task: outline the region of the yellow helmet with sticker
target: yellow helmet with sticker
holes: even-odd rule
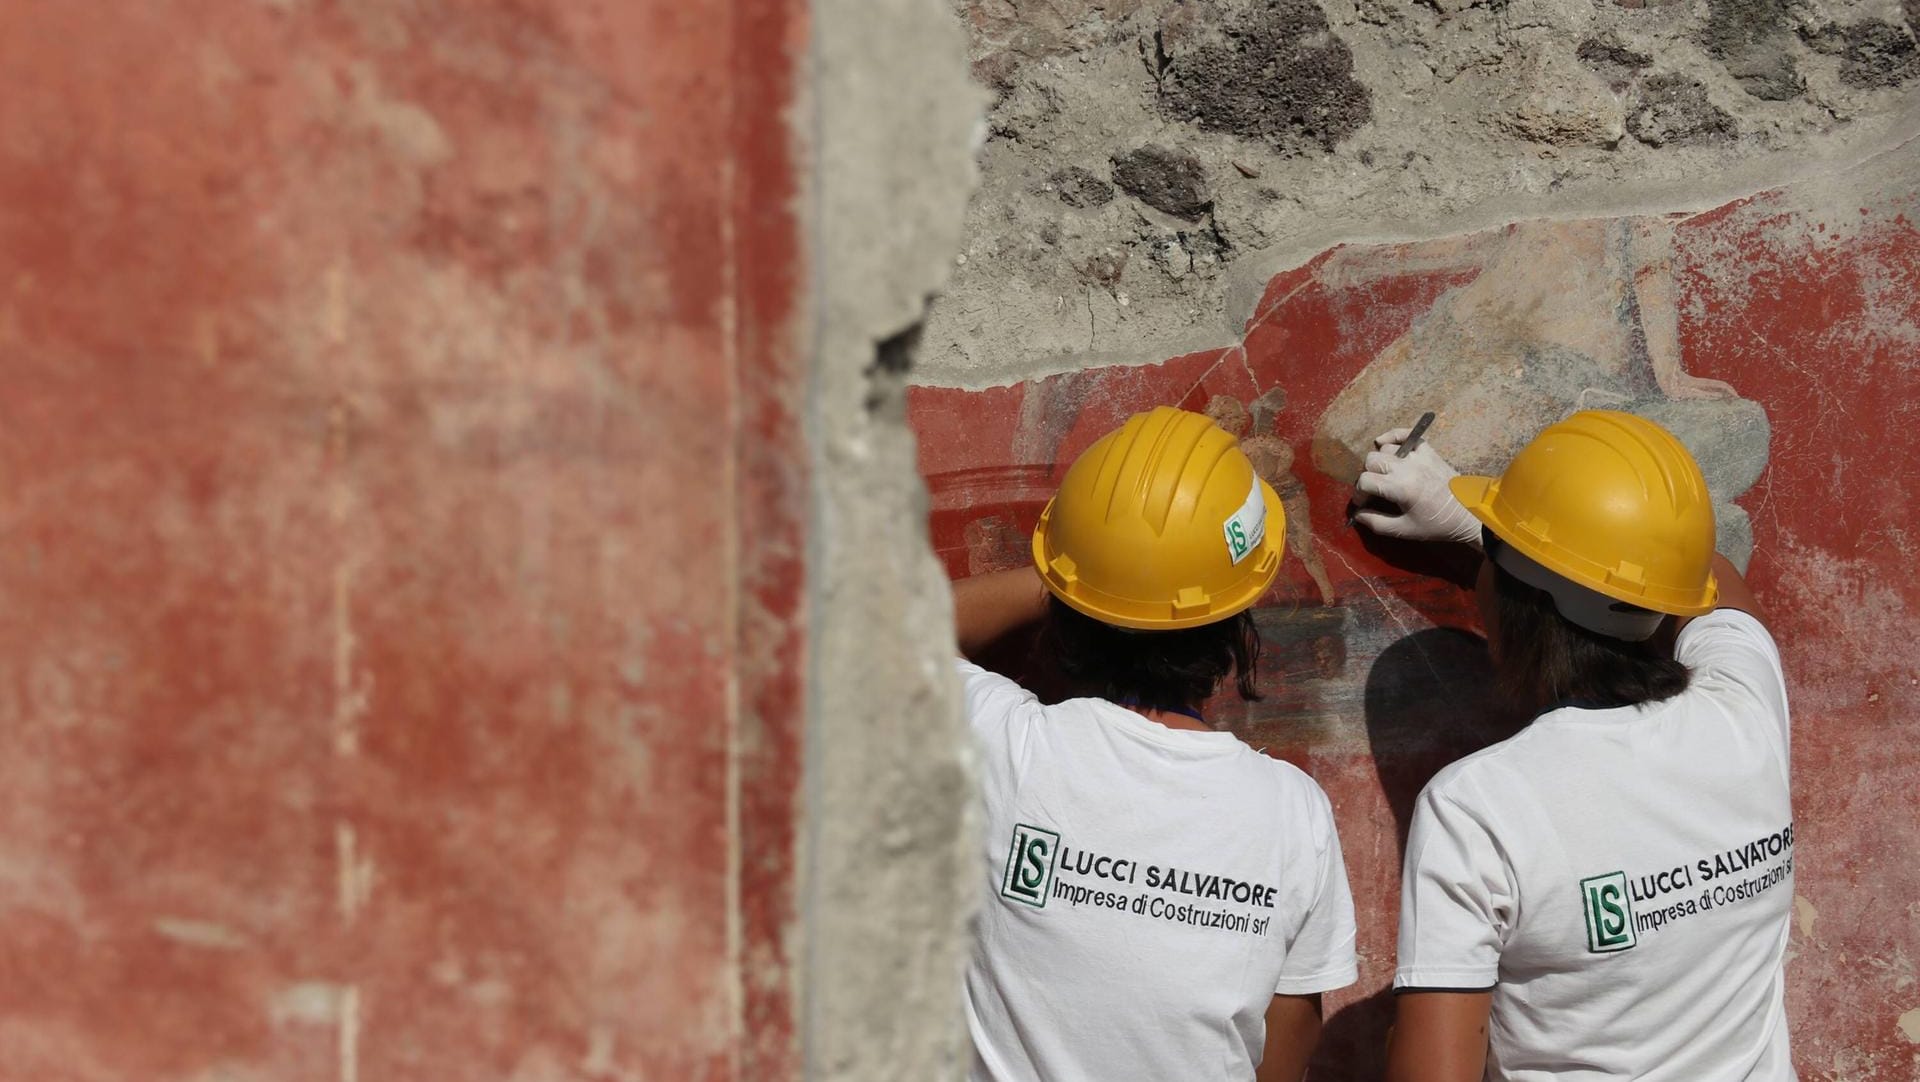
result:
[[[1143,630],[1171,630],[1205,625],[1237,614],[1255,603],[1277,576],[1284,545],[1284,512],[1275,491],[1259,477],[1235,438],[1202,415],[1166,406],[1136,415],[1083,452],[1069,468],[1058,491],[1042,513],[1032,541],[1035,563],[1050,592],[1075,610],[1108,624]]]

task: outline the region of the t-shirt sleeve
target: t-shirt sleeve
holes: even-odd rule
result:
[[[1353,904],[1340,844],[1326,797],[1316,786],[1313,792],[1319,824],[1318,836],[1317,884],[1313,900],[1288,948],[1274,994],[1305,995],[1339,989],[1357,981]]]
[[[989,779],[1001,770],[1011,770],[1025,754],[1026,742],[1040,706],[1037,696],[1013,681],[961,658],[955,661],[962,684],[963,708],[968,724],[975,734],[989,771]]]
[[[1753,700],[1784,744],[1790,737],[1790,723],[1782,661],[1776,645],[1765,627],[1748,613],[1724,607],[1688,622],[1676,640],[1675,657],[1691,669],[1697,681],[1722,681],[1740,689]]]
[[[1512,919],[1516,893],[1510,868],[1485,823],[1467,808],[1429,785],[1417,802],[1410,829],[1402,885],[1396,989],[1484,990],[1497,984],[1499,957]]]

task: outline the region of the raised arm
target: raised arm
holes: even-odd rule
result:
[[[1763,625],[1767,624],[1766,617],[1752,591],[1737,568],[1723,555],[1716,553],[1712,565],[1719,592],[1719,596],[1715,607],[1735,609],[1745,612]],[[1675,620],[1675,633],[1689,621],[1686,617]]]
[[[1725,556],[1716,553],[1713,566],[1714,574],[1719,586],[1719,596],[1717,607],[1738,609],[1747,613],[1764,624],[1767,620],[1751,589],[1740,572]]]
[[[1004,634],[1037,619],[1045,612],[1048,594],[1036,570],[1030,567],[973,576],[952,583],[957,643],[962,654],[971,656]]]

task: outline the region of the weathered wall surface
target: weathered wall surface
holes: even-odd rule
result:
[[[116,8],[27,0],[6,5],[0,64],[0,633],[0,1078],[62,1081],[796,1079],[804,1066],[803,997],[839,987],[806,979],[805,845],[841,838],[803,825],[808,712],[822,679],[845,674],[845,633],[833,620],[811,659],[809,611],[840,614],[847,601],[807,573],[848,564],[828,532],[874,508],[841,492],[815,506],[810,472],[868,452],[839,440],[816,461],[821,429],[859,412],[872,341],[914,318],[913,306],[838,299],[826,319],[810,246],[844,239],[814,219],[878,147],[833,139],[842,173],[815,179],[808,8],[801,0],[632,4],[179,0]],[[961,897],[935,897],[903,931],[865,944],[870,969],[926,967],[888,1049],[908,1064],[953,1064]],[[897,515],[852,543],[891,566],[889,589],[857,613],[887,643],[948,626],[917,521]],[[867,749],[876,760],[954,724],[943,679],[900,644],[865,667],[868,686],[913,686]],[[921,133],[927,217],[960,215],[970,97],[958,93],[945,121]],[[911,763],[931,775],[910,840],[952,849],[963,825],[960,743]],[[916,487],[897,409],[866,419],[876,461],[855,467],[902,507]],[[830,59],[843,126],[848,86],[882,71],[873,47],[846,48],[847,5],[828,4],[841,45]],[[950,14],[927,0],[901,26],[947,25],[923,44],[964,65]],[[901,280],[927,291],[938,277],[922,254]]]
[[[4,496],[4,893],[0,1076],[23,1079],[783,1077],[798,1061],[793,983],[804,484],[793,171],[779,110],[793,79],[796,6],[703,4],[696,35],[684,6],[265,4],[209,1],[132,7],[104,20],[83,4],[11,4],[0,44],[0,283]]]
[[[976,75],[996,93],[977,197],[953,288],[929,321],[922,379],[978,387],[1103,360],[1142,362],[1230,341],[1268,277],[1331,243],[1359,238],[1429,237],[1531,216],[1711,208],[1882,140],[1920,71],[1912,0],[1413,0],[1062,0],[1040,5],[994,0],[952,0],[971,28]]]
[[[969,924],[978,890],[971,810],[976,798],[952,665],[952,614],[944,577],[928,552],[925,499],[905,418],[905,372],[914,357],[927,298],[948,275],[974,173],[970,155],[984,96],[969,82],[962,29],[938,0],[814,0],[814,150],[819,166],[812,249],[819,304],[811,422],[815,492],[813,555],[809,576],[813,607],[807,798],[810,850],[807,880],[807,1078],[826,1081],[959,1078],[969,1055],[959,1003]]]
[[[1316,1079],[1377,1078],[1387,1020],[1401,842],[1413,797],[1437,767],[1506,733],[1515,722],[1482,695],[1487,667],[1460,569],[1355,534],[1344,515],[1361,441],[1435,408],[1434,440],[1464,469],[1493,469],[1539,426],[1583,405],[1633,409],[1676,429],[1701,458],[1716,498],[1723,547],[1744,559],[1783,643],[1794,706],[1798,860],[1789,1008],[1803,1078],[1909,1079],[1920,1062],[1920,872],[1909,857],[1920,831],[1900,807],[1920,776],[1920,671],[1904,644],[1920,633],[1911,518],[1920,457],[1903,443],[1920,380],[1920,116],[1900,91],[1913,49],[1902,10],[1818,5],[1783,10],[1765,33],[1721,35],[1726,19],[1768,17],[1768,7],[1603,6],[1579,14],[1549,6],[1325,8],[1330,32],[1286,4],[1288,63],[1339,71],[1342,39],[1372,110],[1342,135],[1308,139],[1289,126],[1253,140],[1157,106],[1184,77],[1174,23],[1207,16],[1200,5],[1080,5],[1062,27],[972,4],[979,70],[1005,83],[957,293],[935,307],[926,383],[911,394],[937,549],[954,575],[1019,564],[1039,509],[1073,455],[1133,411],[1164,402],[1207,410],[1239,433],[1288,508],[1288,554],[1281,581],[1256,612],[1270,649],[1260,705],[1218,701],[1215,714],[1252,742],[1308,768],[1333,796],[1361,914],[1362,983],[1335,999]],[[1575,73],[1624,67],[1573,103],[1619,107],[1619,139],[1543,138],[1503,123],[1515,100],[1573,92],[1513,65],[1562,63]],[[1194,152],[1212,203],[1181,205],[1184,181],[1129,194],[1133,161],[1100,166],[1122,136]],[[1670,74],[1684,74],[1725,118],[1716,135],[1650,140],[1642,106]],[[1028,315],[1072,237],[1085,235],[1117,250],[1077,292],[1078,328]],[[1226,270],[1165,272],[1166,243],[1232,221],[1223,235],[1258,237],[1234,246]],[[1167,90],[1121,71],[1155,52],[1151,29],[1161,30]],[[1058,247],[1006,239],[1047,218],[1058,223]],[[1059,139],[1018,140],[1024,117],[1042,117]],[[1259,209],[1233,193],[1263,185],[1284,194]],[[1078,164],[1089,175],[1035,183]]]

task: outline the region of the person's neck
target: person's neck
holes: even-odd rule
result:
[[[1172,729],[1209,732],[1214,730],[1203,719],[1176,712],[1165,711],[1147,707],[1129,705],[1127,708],[1147,719]]]

